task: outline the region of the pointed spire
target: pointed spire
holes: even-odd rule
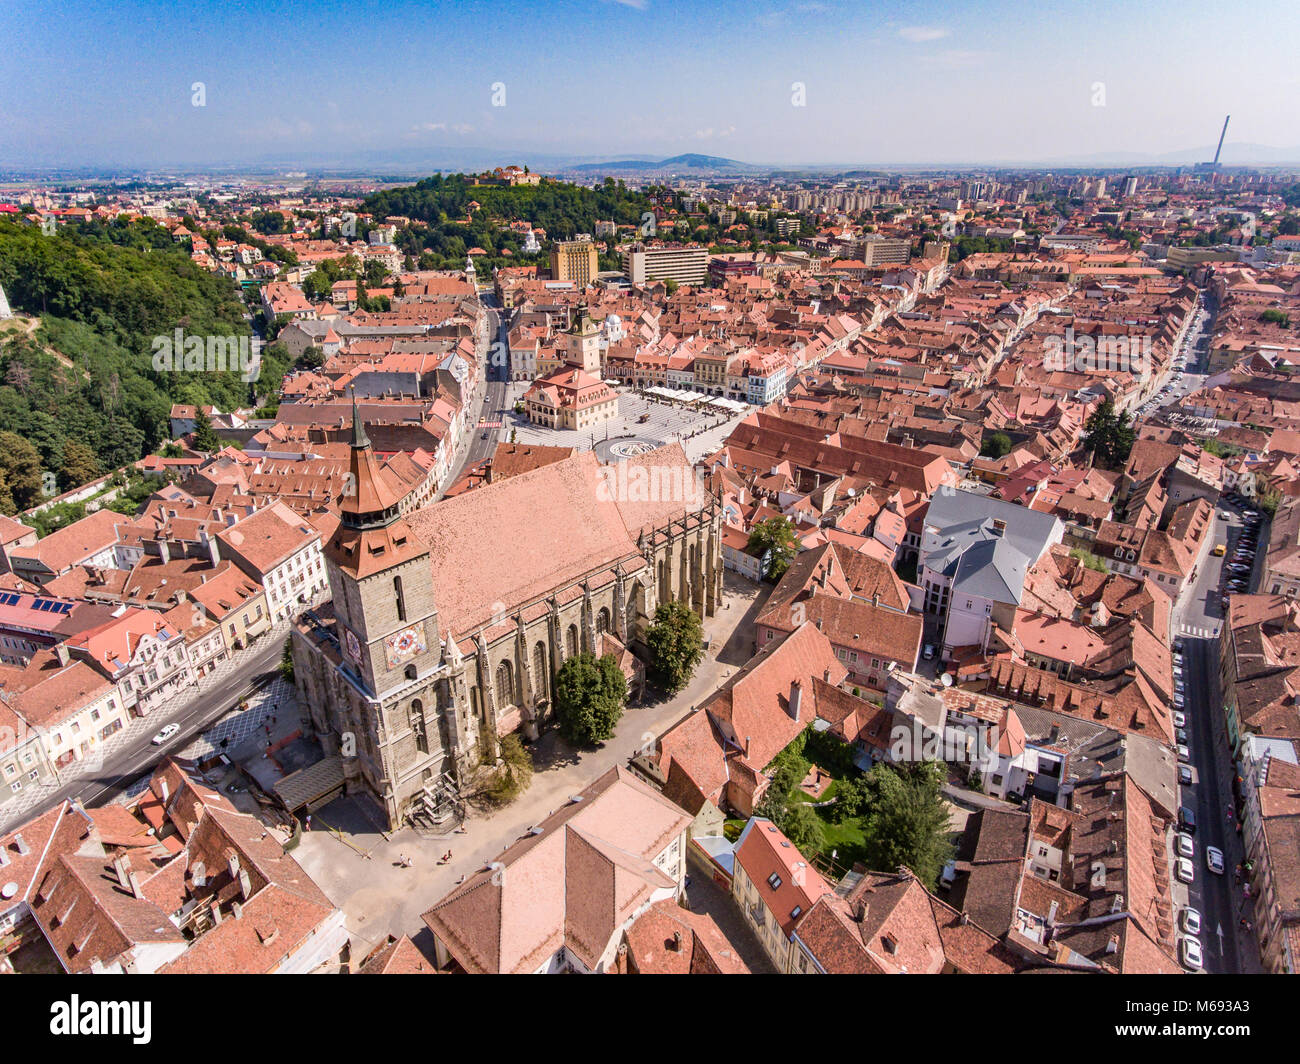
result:
[[[359,414],[359,408],[354,386],[352,389],[352,434],[351,445],[353,449],[368,448],[372,445],[365,431],[364,424]]]

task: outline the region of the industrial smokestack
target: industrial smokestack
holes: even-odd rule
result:
[[[1226,115],[1213,162],[1216,167],[1219,164],[1221,152],[1226,134],[1226,130],[1230,119],[1230,115]]]

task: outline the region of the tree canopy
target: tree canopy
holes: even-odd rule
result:
[[[647,644],[650,652],[651,666],[658,683],[671,693],[677,692],[686,685],[703,655],[703,636],[701,619],[686,605],[678,600],[659,604],[647,633]]]
[[[751,531],[748,546],[751,551],[765,550],[770,551],[764,575],[771,580],[777,580],[786,572],[797,551],[797,543],[792,522],[787,517],[770,517],[755,525]]]
[[[597,658],[591,652],[582,652],[567,659],[556,674],[554,686],[556,715],[561,735],[574,745],[587,745],[605,741],[611,737],[624,709],[627,695],[626,679],[612,654]]]
[[[1113,402],[1107,398],[1090,417],[1086,423],[1083,444],[1084,449],[1093,454],[1100,464],[1109,469],[1119,468],[1126,462],[1136,438],[1136,432],[1127,411],[1116,414]]]

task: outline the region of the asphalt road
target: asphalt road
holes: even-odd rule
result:
[[[1201,940],[1206,970],[1216,973],[1255,972],[1253,936],[1239,934],[1243,908],[1242,888],[1234,882],[1233,868],[1244,859],[1241,839],[1233,819],[1232,778],[1233,769],[1226,741],[1226,723],[1219,688],[1219,634],[1224,617],[1219,599],[1224,563],[1231,559],[1231,549],[1223,559],[1208,553],[1195,584],[1182,603],[1176,619],[1183,634],[1186,725],[1194,785],[1181,788],[1181,802],[1193,808],[1197,819],[1194,859],[1195,879],[1188,889],[1191,904],[1202,916]],[[1219,504],[1231,514],[1227,521],[1216,517],[1213,543],[1231,544],[1240,533],[1243,522],[1237,509]],[[1206,846],[1215,846],[1224,853],[1225,875],[1211,874],[1205,860]],[[1260,578],[1265,543],[1262,538],[1249,586],[1254,591]]]
[[[447,483],[455,483],[465,470],[485,460],[494,453],[503,429],[482,427],[481,421],[505,422],[507,396],[508,364],[493,365],[492,342],[508,343],[506,324],[502,312],[488,304],[488,296],[484,300],[489,319],[489,346],[486,360],[485,383],[482,404],[470,430],[472,434],[464,457],[459,467]]]
[[[267,674],[274,675],[283,651],[283,636],[269,637],[263,646],[245,651],[238,667],[222,678],[220,684],[203,691],[182,713],[169,719],[159,717],[154,731],[141,736],[135,745],[110,756],[98,774],[92,778],[81,777],[71,781],[47,800],[45,809],[67,799],[78,799],[87,807],[106,804],[168,754],[183,748],[235,706],[241,698],[256,689]],[[165,744],[154,746],[149,737],[171,721],[180,724],[180,730]]]

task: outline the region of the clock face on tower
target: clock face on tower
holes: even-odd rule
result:
[[[360,664],[362,659],[360,643],[356,635],[352,630],[345,628],[345,637],[346,649],[349,656],[356,663]]]
[[[427,649],[422,626],[414,625],[387,637],[384,642],[387,663],[389,668],[394,668],[422,653]]]

